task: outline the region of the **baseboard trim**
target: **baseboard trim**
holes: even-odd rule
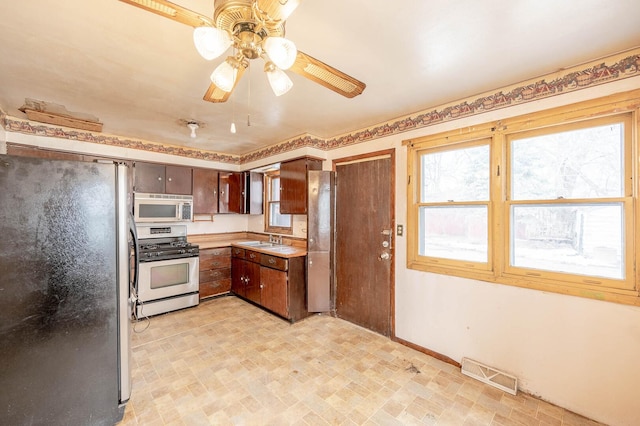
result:
[[[391,339],[403,345],[425,354],[444,362],[452,365],[458,367],[456,368],[461,368],[461,364],[449,357],[416,344],[394,336]]]

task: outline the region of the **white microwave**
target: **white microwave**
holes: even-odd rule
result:
[[[187,195],[159,194],[139,193],[134,193],[134,219],[136,223],[151,222],[171,222],[192,221],[193,217],[193,195]]]

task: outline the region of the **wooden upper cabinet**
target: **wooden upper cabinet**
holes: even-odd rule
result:
[[[219,213],[259,214],[262,214],[263,186],[263,174],[251,172],[219,172]]]
[[[165,193],[165,166],[161,164],[154,164],[150,163],[136,162],[134,172],[134,191],[144,193]]]
[[[192,195],[192,169],[188,167],[166,165],[166,173],[165,192],[169,194],[173,194]]]
[[[307,158],[301,158],[299,159],[283,162],[280,164],[280,212],[284,214],[307,214],[307,171],[312,170],[322,170],[322,161],[317,159]]]
[[[174,166],[140,162],[135,162],[135,168],[134,189],[136,192],[149,193],[162,193],[188,195],[192,194],[192,169],[188,167]]]
[[[218,176],[219,172],[216,170],[195,168],[193,171],[193,202],[194,214],[211,214],[218,213]]]
[[[219,213],[241,213],[242,199],[242,173],[230,172],[219,172]]]

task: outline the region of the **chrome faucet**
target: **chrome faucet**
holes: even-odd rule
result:
[[[273,244],[277,244],[282,245],[282,236],[271,235],[270,233],[269,238],[269,242]]]

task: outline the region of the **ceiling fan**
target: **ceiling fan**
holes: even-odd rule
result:
[[[216,103],[227,101],[238,82],[249,65],[249,61],[261,57],[265,61],[264,70],[274,93],[279,96],[287,92],[294,85],[284,71],[288,69],[350,99],[362,93],[366,85],[360,81],[296,49],[295,44],[284,37],[285,33],[285,22],[302,0],[214,0],[214,15],[212,19],[168,1],[164,0],[119,0],[184,24],[194,27],[194,43],[199,53],[207,60],[212,60],[222,55],[229,47],[233,46],[235,53],[227,57],[211,74],[211,84],[204,96],[204,100]]]

